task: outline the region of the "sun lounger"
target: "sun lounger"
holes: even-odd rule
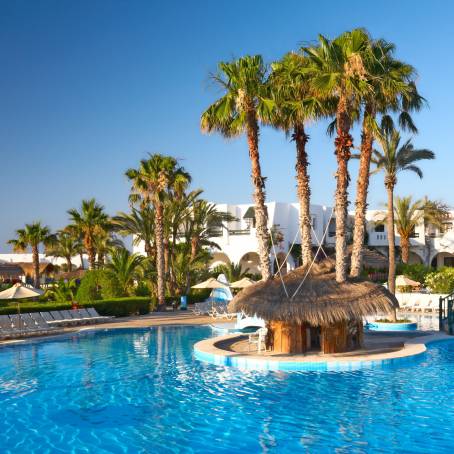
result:
[[[107,316],[102,316],[98,314],[95,308],[86,308],[87,311],[93,320],[96,320],[101,322],[105,322],[110,320],[114,318],[115,317]]]
[[[77,323],[82,321],[83,320],[79,318],[78,314],[73,312],[73,310],[62,310],[60,312],[65,319],[71,322]]]
[[[42,312],[41,314],[48,324],[59,326],[66,326],[70,324],[73,324],[72,320],[68,320],[58,311],[51,311],[49,312]]]
[[[48,333],[52,329],[46,325],[47,326],[39,326],[31,316],[29,313],[24,313],[20,315],[21,320],[25,326],[25,333],[32,333],[43,334]]]
[[[43,329],[47,329],[49,331],[56,330],[57,328],[56,326],[50,325],[47,322],[40,313],[36,312],[32,312],[34,313],[30,313],[30,317],[34,320],[37,326]]]
[[[9,338],[13,336],[14,332],[11,321],[8,315],[1,315],[0,318],[0,338],[5,339]]]

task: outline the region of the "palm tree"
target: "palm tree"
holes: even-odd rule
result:
[[[164,204],[166,199],[181,195],[191,180],[190,175],[180,166],[175,158],[158,154],[154,154],[141,161],[138,169],[130,169],[126,171],[126,176],[132,182],[130,201],[133,203],[140,203],[141,207],[146,207],[152,204],[154,208],[155,216],[155,234],[158,299],[158,303],[161,309],[165,306],[165,281],[164,246]]]
[[[424,217],[423,203],[420,199],[412,203],[412,196],[406,197],[395,197],[394,204],[394,220],[396,231],[400,235],[401,257],[403,263],[407,264],[409,260],[410,246],[410,239],[414,233],[417,226],[420,224]]]
[[[51,256],[64,258],[66,261],[66,267],[68,272],[71,272],[73,266],[71,261],[72,257],[76,256],[79,252],[81,244],[78,238],[72,235],[69,231],[65,230],[59,230],[56,234],[50,244],[46,248],[46,255]]]
[[[8,244],[12,245],[14,252],[25,252],[29,246],[32,252],[32,258],[34,273],[33,278],[35,287],[39,289],[40,283],[39,254],[39,245],[43,243],[46,247],[54,239],[48,226],[42,226],[40,222],[35,222],[30,224],[26,224],[24,229],[20,229],[16,230],[16,238],[8,241]]]
[[[96,262],[98,267],[102,267],[105,263],[106,257],[110,250],[114,248],[123,248],[124,246],[123,242],[119,238],[115,237],[113,233],[113,229],[111,223],[109,222],[102,231],[99,232],[94,238],[94,246],[96,253]]]
[[[131,235],[133,238],[133,245],[136,246],[143,242],[146,255],[150,258],[155,256],[155,248],[154,244],[155,238],[155,214],[152,207],[147,206],[139,209],[132,207],[130,213],[121,212],[112,218],[112,223],[114,230],[123,236],[127,236]]]
[[[76,279],[72,279],[67,282],[61,279],[58,283],[54,283],[52,287],[46,290],[45,296],[52,300],[62,303],[69,302],[67,301],[74,302],[75,300],[78,287]]]
[[[304,55],[309,59],[311,83],[313,89],[321,99],[337,97],[336,116],[336,128],[335,153],[337,160],[335,203],[336,233],[336,282],[344,282],[347,277],[347,268],[346,264],[347,248],[346,226],[347,222],[348,195],[347,191],[349,182],[348,163],[351,156],[351,148],[353,144],[353,139],[350,133],[354,112],[358,110],[360,103],[365,96],[372,91],[372,87],[368,80],[366,67],[367,59],[371,58],[369,35],[362,28],[344,33],[337,38],[331,41],[319,34],[319,45],[315,47],[307,47],[302,49]]]
[[[289,53],[280,61],[273,64],[269,81],[274,108],[269,121],[272,125],[283,130],[287,135],[291,135],[296,147],[296,165],[297,193],[300,205],[299,218],[302,255],[302,261],[303,265],[310,263],[312,259],[312,246],[310,202],[310,180],[308,172],[309,163],[306,148],[309,137],[306,133],[305,128],[306,123],[326,115],[328,111],[334,109],[333,100],[323,102],[313,94],[310,78],[307,73],[308,58],[294,53]]]
[[[375,136],[381,147],[381,152],[374,149],[371,161],[375,166],[373,173],[381,171],[385,172],[385,177],[384,181],[388,196],[387,223],[389,254],[389,264],[388,287],[391,292],[395,294],[395,244],[394,221],[394,205],[393,201],[394,193],[394,188],[397,183],[397,177],[399,172],[406,171],[412,171],[422,178],[423,174],[421,170],[415,163],[421,160],[431,159],[435,159],[435,154],[431,151],[427,149],[415,149],[409,138],[403,145],[400,145],[401,140],[400,133],[395,129],[390,130],[382,130]]]
[[[219,67],[219,74],[213,77],[214,81],[223,89],[224,95],[210,106],[201,116],[201,127],[203,131],[209,132],[216,131],[227,137],[235,136],[246,133],[252,169],[251,177],[254,190],[253,197],[255,206],[256,226],[256,231],[260,264],[263,280],[267,280],[271,278],[269,235],[267,224],[267,213],[265,205],[265,180],[261,171],[259,151],[259,119],[269,116],[269,106],[266,101],[266,88],[265,79],[267,70],[260,55],[246,56],[231,62],[220,62]]]
[[[188,219],[187,232],[191,246],[191,260],[193,260],[201,246],[209,246],[219,249],[219,246],[214,242],[209,239],[215,237],[225,228],[227,228],[225,223],[234,221],[237,219],[228,212],[222,212],[217,209],[215,204],[210,203],[202,199],[194,199],[191,205],[191,212]]]
[[[76,231],[81,235],[84,247],[88,254],[89,268],[94,269],[96,265],[96,251],[95,244],[97,236],[104,235],[109,225],[109,218],[102,205],[98,204],[94,198],[82,201],[81,207],[80,211],[73,209],[67,210],[72,223],[69,227],[72,231]]]
[[[231,283],[250,276],[249,270],[248,268],[244,269],[240,263],[236,264],[232,262],[228,263],[230,264],[225,264],[219,265],[214,268],[213,269],[211,274],[216,277],[220,274],[224,274],[229,282]]]
[[[374,133],[378,128],[376,122],[376,116],[380,113],[384,115],[382,124],[392,128],[391,118],[386,113],[392,111],[400,111],[399,119],[400,127],[416,134],[417,130],[408,111],[419,110],[423,104],[423,100],[418,93],[414,83],[415,71],[413,67],[394,58],[393,54],[395,49],[394,45],[383,40],[372,41],[371,52],[373,57],[367,60],[367,70],[373,91],[366,94],[364,101],[364,111],[362,129],[359,167],[356,192],[355,215],[350,273],[351,277],[358,277],[362,267],[362,255],[365,233],[367,202],[371,158],[373,149]]]
[[[114,275],[118,282],[123,296],[130,294],[135,281],[141,277],[144,261],[148,259],[137,253],[132,254],[125,248],[119,248],[115,248],[110,251],[110,260],[104,269]]]

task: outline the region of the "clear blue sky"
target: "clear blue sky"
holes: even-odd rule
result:
[[[9,252],[5,242],[25,222],[40,220],[55,229],[64,226],[67,221],[66,209],[78,206],[82,198],[95,197],[112,213],[127,209],[128,186],[123,173],[149,152],[167,153],[178,157],[192,174],[195,186],[204,188],[206,197],[214,201],[238,203],[251,200],[250,170],[245,139],[225,140],[215,135],[201,135],[199,128],[199,115],[219,94],[208,82],[208,73],[215,70],[218,61],[259,52],[270,62],[322,33],[330,37],[355,27],[366,27],[374,37],[382,37],[397,44],[397,56],[414,65],[419,72],[418,87],[431,106],[415,118],[421,133],[414,139],[414,145],[434,149],[438,160],[424,164],[425,179],[421,182],[413,175],[401,176],[397,193],[440,198],[454,206],[452,142],[454,91],[449,88],[454,72],[452,53],[454,8],[450,1],[423,2],[409,1],[281,1],[212,1],[178,2],[87,0],[2,0],[0,6],[0,182],[2,205],[0,228],[0,252]],[[264,129],[261,134],[261,155],[267,182],[267,200],[295,201],[294,146],[279,132]],[[332,205],[335,165],[332,141],[325,136],[325,125],[313,125],[309,131],[313,203]],[[381,177],[375,177],[371,190],[371,207],[379,207],[385,199]],[[356,175],[356,164],[351,164],[352,176]]]

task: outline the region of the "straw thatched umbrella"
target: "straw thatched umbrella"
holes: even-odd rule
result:
[[[309,273],[304,266],[290,272],[283,278],[285,289],[280,280],[276,278],[267,282],[262,281],[244,289],[229,303],[229,311],[234,312],[243,312],[249,316],[257,316],[266,320],[269,329],[268,344],[273,351],[285,353],[300,353],[312,348],[319,348],[326,353],[340,352],[359,347],[362,341],[362,319],[366,316],[382,313],[388,313],[399,304],[396,299],[384,286],[360,279],[349,280],[343,283],[336,283],[333,260],[329,259],[314,265]]]
[[[229,288],[229,285],[223,283],[214,278],[209,278],[209,279],[193,286],[190,288],[199,289],[208,289],[225,288],[223,289]]]
[[[20,283],[16,283],[11,287],[1,292],[0,293],[0,300],[17,300],[17,304],[19,319],[19,326],[21,330],[20,312],[20,308],[19,301],[21,299],[31,298],[39,296],[43,294],[43,291],[32,287],[26,287]]]
[[[247,277],[245,277],[241,279],[230,284],[230,287],[235,288],[240,288],[242,289],[250,286],[256,283],[257,282]]]

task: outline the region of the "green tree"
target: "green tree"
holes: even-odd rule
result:
[[[260,162],[259,147],[259,121],[263,118],[269,116],[270,105],[267,103],[266,68],[260,55],[243,57],[231,62],[219,62],[219,72],[213,78],[225,94],[210,106],[201,116],[201,127],[203,131],[208,132],[216,131],[227,137],[232,137],[245,133],[247,138],[250,159],[252,167],[251,177],[254,190],[253,197],[255,205],[256,231],[262,276],[265,281],[271,278],[269,235],[267,223],[267,213],[265,205],[265,179],[262,174]]]
[[[143,265],[146,258],[138,253],[131,253],[125,248],[115,248],[110,251],[110,260],[105,267],[105,270],[115,276],[119,284],[123,296],[131,295],[133,293],[134,283],[141,278],[143,271]]]
[[[66,260],[66,270],[71,272],[73,266],[71,261],[72,257],[76,256],[80,252],[81,243],[78,237],[76,237],[69,232],[65,230],[59,230],[55,235],[50,243],[46,247],[46,255],[51,256],[63,258]]]
[[[155,258],[155,214],[152,207],[147,206],[139,209],[132,207],[130,213],[121,212],[112,218],[112,222],[114,230],[123,236],[133,236],[133,245],[137,246],[143,241],[145,252],[148,258]]]
[[[73,279],[66,282],[63,279],[54,284],[46,291],[45,296],[52,300],[62,303],[69,302],[67,301],[74,302],[76,299],[76,295],[78,287],[77,284],[76,279]]]
[[[98,204],[94,198],[82,201],[81,207],[80,211],[73,209],[67,210],[72,224],[68,227],[73,231],[79,233],[82,238],[84,247],[88,254],[89,268],[94,269],[96,265],[96,241],[99,236],[103,236],[109,227],[109,218],[102,205]]]
[[[140,207],[146,207],[151,204],[154,208],[155,214],[155,235],[158,301],[160,308],[165,307],[165,274],[164,251],[164,212],[165,200],[169,198],[181,196],[191,180],[190,175],[180,166],[175,158],[158,154],[154,154],[141,161],[138,169],[131,169],[127,170],[126,175],[132,183],[130,201],[133,203],[140,203]]]
[[[24,229],[20,229],[16,230],[16,238],[9,240],[8,244],[12,245],[14,252],[25,252],[30,246],[32,253],[32,260],[34,272],[34,286],[39,289],[40,283],[39,254],[39,248],[40,244],[46,246],[52,242],[53,238],[49,227],[43,225],[39,222],[35,222],[30,224],[26,224]]]
[[[399,173],[405,171],[410,171],[416,173],[421,179],[423,176],[422,170],[415,164],[419,161],[423,160],[434,159],[435,155],[432,151],[425,149],[415,149],[410,139],[401,146],[401,138],[400,133],[395,129],[390,130],[382,130],[376,134],[376,138],[381,148],[381,151],[374,149],[371,161],[375,167],[373,173],[383,171],[385,175],[384,182],[388,197],[387,221],[389,256],[388,289],[395,294],[395,271],[396,267],[395,252],[394,213],[394,189],[397,183],[397,178]]]
[[[424,217],[423,202],[420,200],[413,202],[411,196],[406,197],[395,197],[394,202],[394,222],[397,233],[400,235],[401,257],[403,263],[408,264],[410,251],[410,240],[415,231],[416,227],[421,223]]]
[[[272,65],[272,71],[269,80],[273,108],[268,122],[290,135],[296,146],[296,168],[297,191],[300,207],[299,216],[303,266],[312,261],[312,246],[310,202],[310,180],[308,170],[309,163],[306,145],[309,139],[305,129],[306,123],[316,120],[332,112],[335,107],[335,99],[321,99],[317,97],[311,84],[311,79],[307,71],[309,59],[303,56],[293,53],[289,53],[280,60]]]
[[[337,101],[335,117],[336,123],[335,153],[337,160],[335,203],[336,235],[336,282],[344,282],[347,277],[347,237],[346,233],[348,200],[348,186],[349,182],[348,163],[351,156],[351,148],[353,144],[353,139],[350,132],[354,115],[362,101],[373,88],[368,80],[366,59],[371,58],[369,35],[361,29],[357,29],[344,33],[332,41],[319,34],[319,46],[302,48],[304,54],[310,60],[310,67],[309,72],[313,89],[319,98],[324,99],[335,97]]]
[[[244,269],[243,268],[240,263],[236,264],[232,262],[228,264],[224,264],[216,266],[211,272],[212,276],[216,277],[220,274],[224,274],[230,283],[237,281],[243,278],[251,276],[248,268]]]
[[[370,165],[373,148],[374,133],[378,128],[376,121],[377,114],[383,115],[382,123],[392,127],[392,122],[388,112],[399,112],[399,123],[401,127],[414,133],[417,131],[409,112],[420,109],[423,104],[423,98],[418,94],[414,81],[416,74],[412,66],[398,60],[394,56],[395,46],[383,40],[372,41],[371,48],[372,57],[366,60],[368,78],[373,90],[366,93],[364,97],[364,106],[358,176],[357,180],[353,237],[350,273],[351,277],[359,277],[362,266],[362,254],[365,234],[368,189],[369,185]]]

